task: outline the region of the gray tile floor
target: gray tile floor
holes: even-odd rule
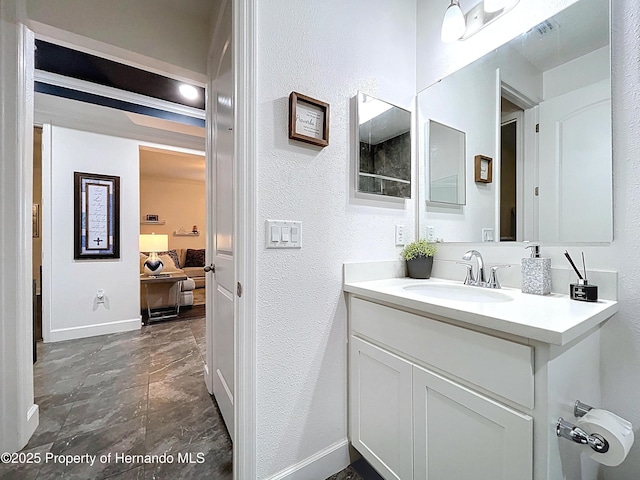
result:
[[[38,361],[34,367],[35,401],[40,406],[40,425],[22,453],[40,454],[40,463],[10,465],[0,463],[0,479],[40,480],[57,479],[73,480],[104,479],[121,480],[204,479],[232,479],[232,446],[216,403],[206,390],[203,377],[205,346],[205,323],[203,318],[159,323],[143,327],[141,331],[47,344],[38,343]],[[76,463],[66,464],[57,463],[67,458]],[[138,455],[134,460],[122,455]]]
[[[40,425],[22,452],[34,461],[39,454],[41,461],[32,463],[0,464],[0,480],[47,480],[51,479],[80,480],[98,479],[131,480],[232,479],[232,446],[215,400],[207,393],[202,374],[205,354],[205,322],[204,317],[145,325],[141,331],[47,344],[38,343],[38,361],[34,366],[35,401],[40,407]],[[356,463],[326,480],[382,480],[378,475],[372,476]],[[68,464],[59,463],[68,458],[73,462]],[[135,461],[123,455],[136,455]]]

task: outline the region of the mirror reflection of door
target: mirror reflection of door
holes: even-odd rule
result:
[[[522,183],[524,154],[522,146],[522,140],[524,113],[522,109],[503,97],[501,101],[501,122],[500,143],[501,147],[500,166],[500,241],[522,241],[523,206],[519,198],[522,193]]]

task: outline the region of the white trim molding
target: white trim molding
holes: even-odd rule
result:
[[[172,113],[191,117],[203,120],[205,119],[205,111],[195,108],[119,89],[98,84],[53,73],[40,70],[35,70],[35,81],[72,90],[130,103],[133,104],[165,111]]]
[[[75,327],[61,329],[51,330],[48,336],[48,342],[55,342],[110,334],[127,332],[141,329],[141,324],[142,320],[139,316],[138,318],[124,320],[113,322]]]
[[[243,295],[236,302],[235,384],[236,388],[233,465],[234,479],[256,479],[256,279],[256,238],[255,233],[257,202],[255,193],[257,182],[256,160],[257,72],[257,11],[256,2],[249,0],[237,0],[232,2],[232,33],[235,108],[234,133],[235,168],[234,175],[236,213],[234,239],[235,278],[242,284]]]
[[[23,2],[18,0],[0,0],[0,72],[0,109],[3,113],[0,117],[0,217],[0,249],[3,263],[0,274],[0,378],[0,452],[11,452],[22,449],[38,425],[38,410],[34,403],[32,352],[32,302],[31,293],[32,271],[31,267],[32,243],[31,227],[33,152],[33,101],[34,35],[25,26],[19,23],[24,7]]]
[[[325,479],[347,467],[350,463],[349,441],[346,438],[333,444],[296,464],[289,467],[267,478],[267,480],[292,480]]]

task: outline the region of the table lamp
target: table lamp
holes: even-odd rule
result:
[[[164,265],[162,261],[158,256],[157,252],[168,250],[168,235],[158,234],[139,234],[139,250],[142,252],[149,252],[149,256],[144,264],[144,272],[148,275],[156,275],[162,272]]]

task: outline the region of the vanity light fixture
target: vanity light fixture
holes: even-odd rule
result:
[[[488,13],[493,13],[513,7],[520,0],[484,0],[483,5],[484,11]]]
[[[465,17],[459,5],[459,0],[451,0],[451,2],[445,13],[442,24],[441,36],[441,40],[446,43],[453,42],[459,39],[464,35],[466,28],[466,24]]]
[[[485,0],[470,9],[465,16],[466,29],[461,39],[466,40],[488,25],[495,21],[515,7],[519,2],[519,0]]]

